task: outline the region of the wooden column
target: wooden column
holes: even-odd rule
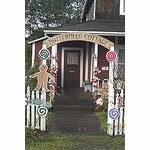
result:
[[[57,54],[57,45],[53,45],[55,46],[52,46],[52,57],[55,57]],[[53,65],[57,66],[57,64],[56,60],[52,58],[51,61],[51,65],[55,64]]]
[[[93,73],[97,67],[98,59],[98,44],[95,43],[94,48],[94,55],[93,60],[92,73],[92,78],[94,78]],[[96,90],[93,86],[92,88],[92,92],[94,92]]]
[[[32,43],[32,68],[34,66],[35,56],[35,43]]]
[[[88,69],[89,65],[88,67],[89,59],[89,42],[86,42],[86,58],[85,71],[85,80],[88,80],[88,75],[89,67]]]

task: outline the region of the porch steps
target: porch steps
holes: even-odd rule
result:
[[[94,110],[94,104],[91,98],[91,93],[84,93],[84,90],[82,89],[67,89],[69,90],[64,90],[61,96],[57,96],[54,103],[54,113],[49,123],[48,130],[51,131],[61,133],[65,133],[84,134],[88,134],[92,135],[99,134],[100,130],[99,129],[100,126],[98,121],[95,115]]]

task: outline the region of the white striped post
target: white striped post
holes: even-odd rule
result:
[[[36,127],[35,128],[39,129],[39,116],[37,112],[39,106],[37,104],[36,106]],[[39,99],[39,90],[36,90],[36,99]]]
[[[31,105],[31,128],[33,128],[34,130],[35,124],[35,108],[34,107],[35,105],[33,103]],[[31,101],[32,102],[33,102],[34,98],[35,98],[34,94],[34,90],[32,90]]]
[[[94,53],[93,64],[92,73],[92,75],[94,71],[96,67],[97,69],[98,56],[98,44],[95,43],[94,49]],[[92,91],[93,93],[96,89],[93,85],[92,87]],[[92,76],[92,78],[95,78],[93,75]]]
[[[114,94],[113,81],[114,75],[113,74],[114,66],[114,62],[109,62],[109,76],[108,85],[109,89],[108,92],[108,118],[107,116],[108,120],[107,121],[108,125],[108,129],[107,133],[110,135],[113,135],[113,120],[111,117],[110,119],[109,112],[113,107],[114,109]],[[114,51],[114,47],[111,47],[111,51]]]
[[[115,122],[114,135],[118,135],[118,119],[116,119]],[[115,108],[118,110],[119,109],[118,106],[119,101],[118,100],[119,94],[117,92],[116,97],[116,103]]]
[[[120,108],[120,112],[119,125],[119,135],[122,135],[123,131],[123,107]],[[123,89],[121,89],[121,91],[120,96],[123,97]]]
[[[46,129],[45,125],[46,127],[46,117],[44,116],[45,117],[40,117],[40,130],[45,131]],[[41,99],[43,102],[44,104],[46,101],[46,93],[44,88],[42,88],[41,95]]]
[[[30,87],[28,85],[27,90],[27,127],[31,126],[30,125]]]

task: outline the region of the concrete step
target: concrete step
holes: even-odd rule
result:
[[[93,110],[94,109],[94,105],[65,105],[61,104],[59,105],[54,105],[54,110]]]

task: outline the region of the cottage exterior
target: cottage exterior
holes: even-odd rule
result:
[[[82,14],[82,18],[80,23],[70,25],[66,26],[62,26],[44,30],[44,37],[39,38],[29,42],[29,44],[32,44],[32,65],[41,63],[41,59],[39,57],[39,50],[47,48],[50,54],[50,59],[44,60],[43,59],[42,63],[47,64],[51,64],[51,67],[57,67],[55,77],[58,85],[62,88],[75,88],[84,87],[86,91],[85,85],[86,81],[90,81],[93,84],[91,89],[92,95],[95,91],[97,94],[99,88],[104,83],[108,83],[108,93],[104,94],[108,96],[108,118],[107,123],[109,124],[108,129],[108,134],[113,135],[124,134],[124,114],[125,110],[124,108],[125,100],[124,102],[125,94],[124,81],[122,83],[122,79],[124,80],[125,74],[125,8],[125,0],[86,0]],[[107,52],[116,52],[117,56],[115,61],[107,61],[106,56]],[[95,73],[96,70],[98,73],[98,85],[95,86]],[[114,81],[115,77],[119,80]]]
[[[38,56],[38,52],[42,47],[44,40],[48,39],[48,37],[52,37],[57,35],[66,34],[72,34],[72,37],[74,33],[84,33],[94,35],[98,35],[114,43],[114,49],[118,56],[115,62],[116,72],[122,77],[124,77],[125,59],[124,60],[125,50],[125,16],[120,13],[121,6],[122,0],[87,0],[84,6],[81,23],[65,26],[57,27],[50,29],[44,29],[44,37],[42,37],[33,41],[29,42],[32,46],[32,66],[37,63],[40,63],[40,60]],[[58,78],[57,80],[60,87],[83,87],[83,81],[87,80],[91,80],[93,78],[92,74],[94,70],[94,67],[98,67],[101,71],[99,75],[99,79],[109,79],[109,63],[106,59],[105,54],[110,50],[102,46],[95,43],[89,42],[92,37],[87,35],[87,41],[78,40],[74,37],[71,38],[75,39],[70,41],[65,41],[53,46],[48,48],[53,55],[58,54]]]

